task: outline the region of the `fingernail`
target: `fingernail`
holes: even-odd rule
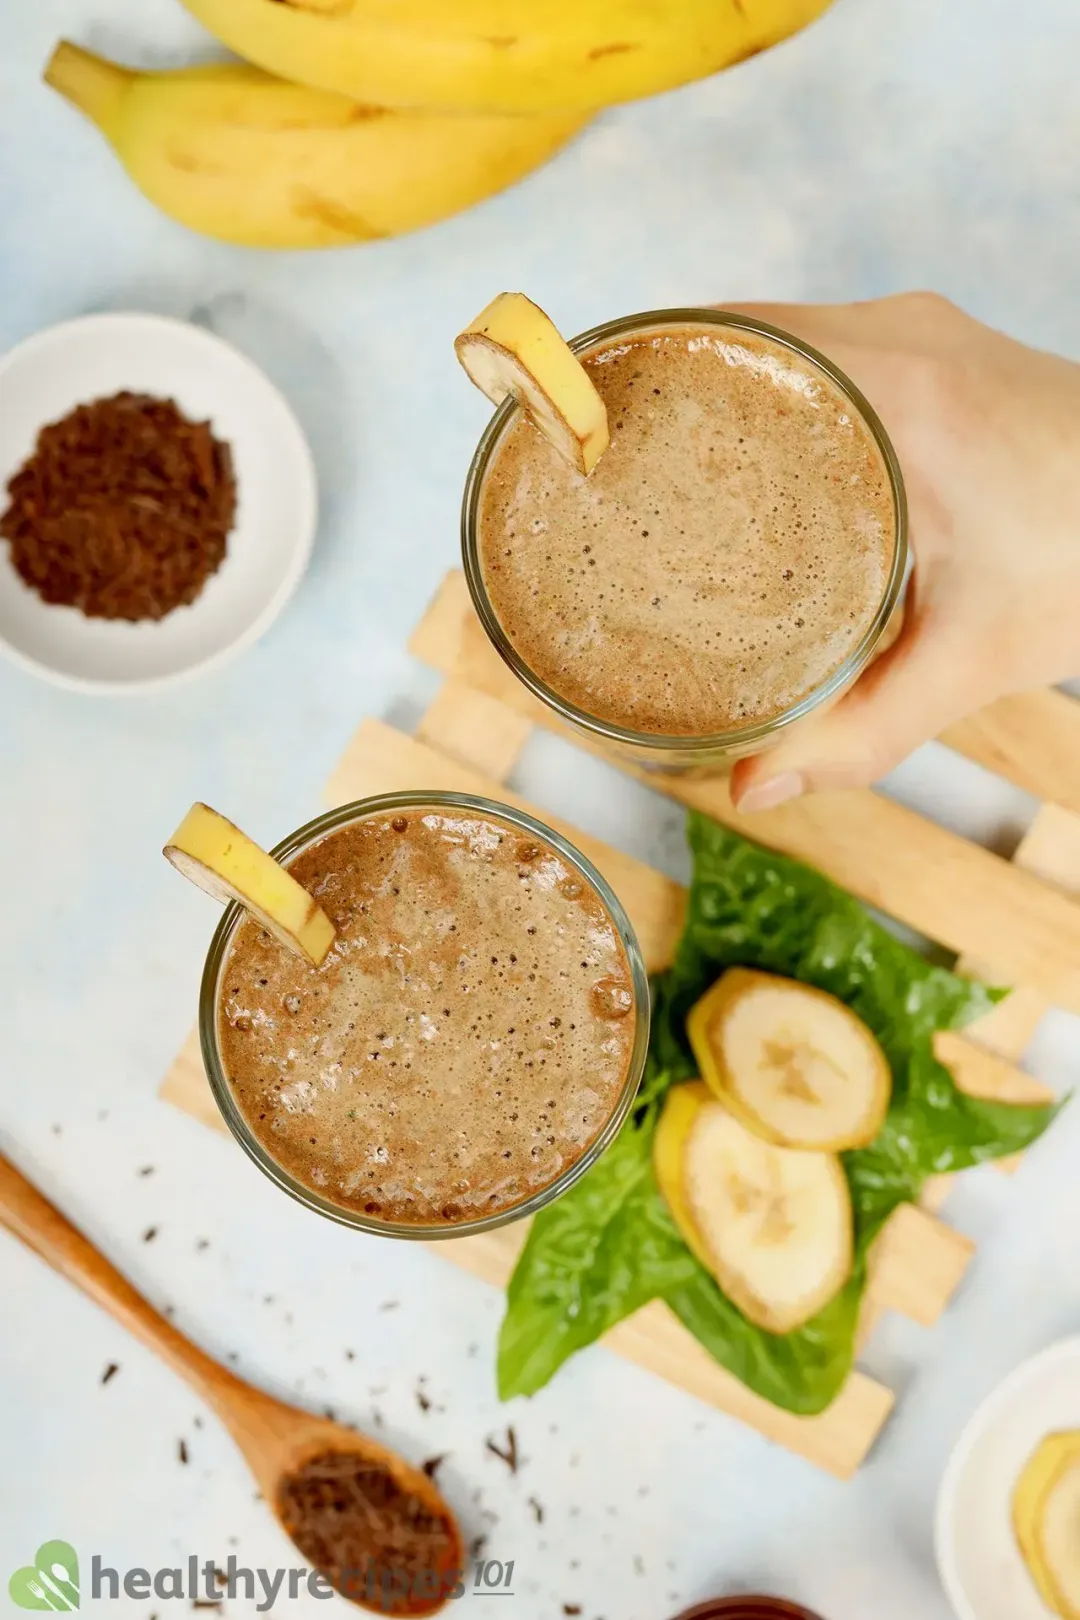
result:
[[[772,809],[800,795],[805,787],[803,778],[798,772],[787,772],[752,785],[737,800],[737,809],[743,813],[754,813]]]

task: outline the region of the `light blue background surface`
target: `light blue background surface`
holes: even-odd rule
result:
[[[200,240],[158,216],[134,190],[94,131],[36,81],[58,33],[145,65],[186,61],[212,48],[173,0],[7,0],[0,38],[0,348],[46,324],[97,308],[147,308],[201,320],[258,359],[291,397],[313,441],[325,507],[312,571],[287,615],[257,649],[214,678],[161,696],[112,701],[69,696],[0,665],[0,1142],[192,1336],[268,1387],[373,1426],[417,1457],[450,1451],[441,1479],[492,1557],[516,1560],[515,1616],[546,1620],[578,1602],[585,1620],[662,1620],[681,1604],[725,1589],[776,1588],[838,1620],[947,1620],[930,1544],[934,1488],[953,1439],[978,1400],[1021,1356],[1080,1324],[1080,1112],[1066,1118],[1012,1181],[980,1171],[953,1194],[952,1214],[980,1243],[973,1274],[946,1320],[931,1333],[892,1321],[876,1336],[866,1364],[901,1391],[899,1412],[859,1481],[845,1487],[602,1350],[584,1355],[537,1401],[500,1412],[492,1396],[491,1349],[501,1304],[494,1293],[428,1254],[347,1234],[289,1204],[225,1141],[155,1101],[155,1087],[189,1026],[213,908],[166,869],[157,849],[191,799],[205,797],[268,842],[314,813],[320,785],[364,713],[411,723],[434,684],[404,653],[406,636],[455,553],[458,491],[486,409],[454,364],[451,336],[500,287],[525,287],[569,332],[634,308],[735,297],[842,298],[930,284],[1020,336],[1080,357],[1080,10],[1073,0],[844,0],[810,33],[709,83],[604,117],[553,165],[509,195],[415,239],[315,256],[263,256]],[[0,1238],[0,1575],[26,1560],[44,1537],[63,1536],[114,1565],[168,1566],[188,1554],[276,1566],[287,1554],[228,1439],[171,1376],[13,1242]],[[678,874],[685,872],[677,815],[664,803],[550,742],[532,745],[515,781],[538,801]],[[931,746],[895,775],[889,790],[998,847],[1011,848],[1033,808],[1024,797]],[[1033,1066],[1064,1085],[1080,1054],[1076,1025],[1059,1015],[1037,1040]],[[482,1443],[512,1418],[526,1462],[515,1480]],[[168,1616],[174,1608],[151,1599],[99,1611]],[[297,1620],[329,1610],[309,1598],[275,1610]],[[421,1376],[435,1404],[425,1415],[414,1396]]]

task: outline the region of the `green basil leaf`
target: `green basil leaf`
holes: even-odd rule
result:
[[[499,1384],[503,1396],[536,1391],[570,1355],[652,1298],[662,1297],[714,1358],[759,1395],[795,1413],[821,1412],[838,1393],[852,1365],[868,1247],[896,1206],[917,1197],[926,1178],[1020,1151],[1047,1129],[1056,1109],[1017,1107],[965,1097],[932,1052],[935,1031],[960,1026],[990,1010],[1001,994],[929,962],[883,927],[852,896],[803,864],[752,844],[694,811],[687,824],[695,864],[684,931],[672,969],[655,985],[649,1062],[638,1107],[617,1141],[571,1191],[537,1217],[508,1290],[508,1307],[500,1341]],[[874,1144],[842,1156],[852,1193],[857,1263],[850,1284],[815,1319],[790,1335],[774,1336],[749,1323],[682,1243],[651,1171],[651,1140],[666,1086],[697,1074],[684,1029],[687,1011],[725,969],[736,964],[776,972],[829,991],[854,1009],[881,1042],[893,1073],[893,1095],[887,1119]]]
[[[508,1288],[507,1311],[501,1330],[498,1357],[498,1385],[501,1398],[532,1393],[544,1385],[565,1360],[647,1302],[692,1279],[696,1263],[677,1234],[652,1178],[651,1147],[664,1077],[655,1076],[653,1099],[629,1122],[601,1159],[567,1193],[536,1216]]]

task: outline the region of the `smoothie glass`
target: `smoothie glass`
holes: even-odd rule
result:
[[[536,1212],[569,1188],[595,1162],[614,1139],[631,1108],[644,1069],[649,1033],[649,988],[646,970],[633,927],[616,895],[594,866],[561,835],[521,810],[483,798],[464,794],[421,791],[382,795],[347,804],[306,824],[270,851],[276,860],[285,862],[330,833],[359,820],[423,808],[492,818],[553,849],[597,895],[619,938],[629,966],[634,1001],[632,1049],[625,1078],[611,1114],[598,1136],[556,1179],[521,1202],[469,1220],[433,1225],[387,1221],[344,1207],[324,1197],[277,1162],[251,1128],[237,1102],[225,1068],[218,1032],[219,1004],[234,934],[245,913],[235,902],[227,908],[213,936],[202,977],[199,1016],[201,1050],[211,1089],[225,1122],[246,1153],[275,1184],[303,1205],[341,1224],[383,1236],[419,1240],[457,1238],[492,1229]]]
[[[909,563],[906,498],[901,472],[893,447],[875,411],[851,381],[825,357],[786,332],[748,317],[711,308],[690,307],[659,310],[625,317],[596,327],[571,341],[570,346],[579,356],[606,349],[622,340],[640,339],[665,328],[705,327],[760,335],[790,350],[805,369],[821,371],[851,404],[853,414],[862,420],[881,455],[891,489],[894,518],[892,558],[884,593],[862,638],[828,679],[787,710],[769,719],[709,735],[678,736],[632,730],[590,714],[558,694],[527,665],[500,624],[484,580],[480,541],[481,507],[485,476],[520,408],[512,399],[499,406],[481,439],[468,474],[462,510],[462,543],[464,570],[477,615],[494,648],[526,688],[552,711],[559,721],[649,770],[720,773],[738,758],[768,749],[792,726],[838,699],[898,634]]]

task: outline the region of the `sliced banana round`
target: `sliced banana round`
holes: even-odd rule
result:
[[[335,931],[330,919],[310,894],[282,866],[227,819],[203,803],[194,804],[163,851],[167,859],[189,880],[219,900],[238,902],[287,948],[306,957],[315,967],[322,964],[335,940]]]
[[[1042,1598],[1051,1612],[1067,1620],[1080,1620],[1080,1432],[1049,1434],[1040,1444],[1024,1468],[1013,1496],[1013,1523],[1023,1556]]]
[[[729,970],[692,1009],[687,1020],[688,1035],[704,1079],[719,1099],[753,1132],[780,1146],[835,1152],[869,1144],[879,1133],[890,1103],[892,1080],[887,1058],[871,1031],[844,1003],[824,992],[798,982],[759,971],[737,968]]]
[[[700,1082],[671,1089],[653,1146],[656,1177],[683,1238],[735,1305],[756,1325],[774,1334],[786,1334],[805,1324],[836,1296],[850,1278],[853,1261],[853,1218],[849,1187],[838,1159],[834,1155],[777,1148],[751,1133]]]
[[[495,298],[454,342],[457,356],[472,381],[496,406],[512,395],[538,429],[577,471],[587,477],[610,444],[606,406],[588,373],[547,315],[522,293],[504,293]]]

